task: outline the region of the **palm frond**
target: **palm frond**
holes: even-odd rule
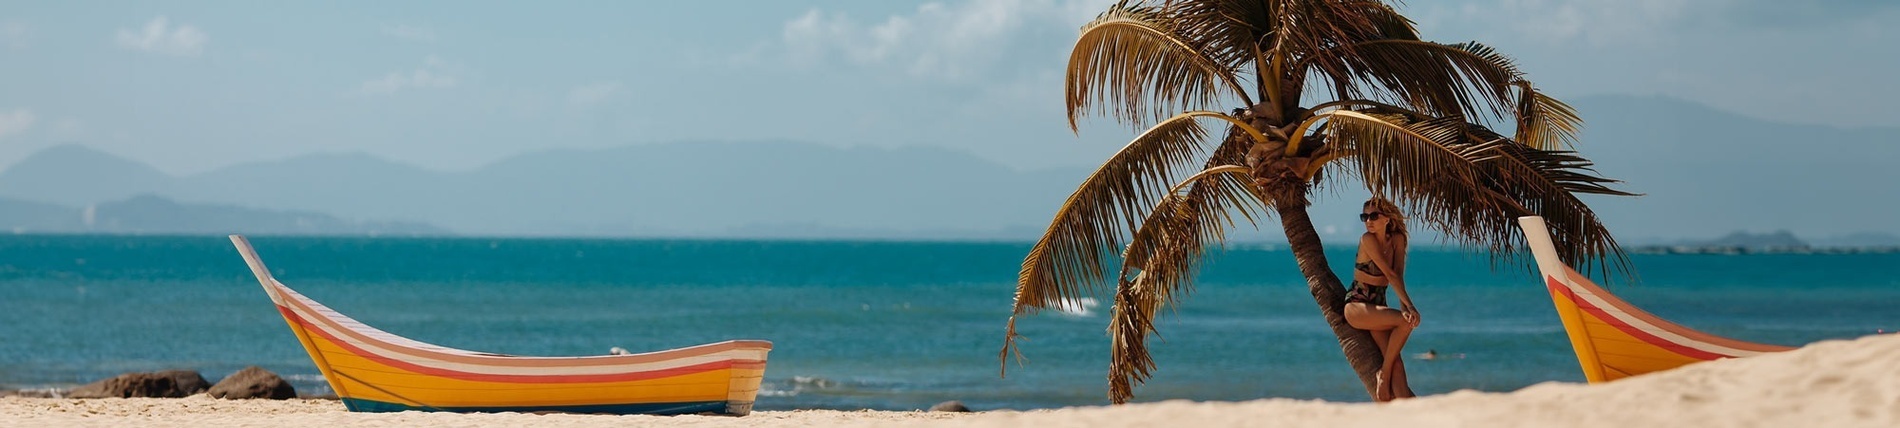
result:
[[[1148,336],[1154,333],[1154,320],[1162,303],[1155,289],[1158,285],[1148,280],[1145,274],[1137,274],[1133,279],[1123,281],[1116,294],[1108,328],[1111,339],[1111,357],[1109,379],[1109,396],[1111,403],[1122,404],[1133,396],[1133,388],[1149,378],[1156,367],[1147,346]]]
[[[1518,86],[1516,114],[1517,119],[1515,140],[1531,147],[1544,150],[1573,149],[1578,141],[1577,134],[1582,129],[1582,119],[1572,107],[1535,89],[1528,81],[1518,81]]]
[[[1576,262],[1579,270],[1587,272],[1595,268],[1606,277],[1618,271],[1633,276],[1633,269],[1626,255],[1591,208],[1577,197],[1581,194],[1632,196],[1638,195],[1609,187],[1618,182],[1594,174],[1593,163],[1573,151],[1540,149],[1519,143],[1494,145],[1483,157],[1474,160],[1488,186],[1487,193],[1496,197],[1517,201],[1523,210],[1490,220],[1495,223],[1472,229],[1493,232],[1481,241],[1489,244],[1495,262],[1509,254],[1524,254],[1525,244],[1522,234],[1516,232],[1516,216],[1537,215],[1545,218],[1561,259]],[[1503,136],[1484,127],[1467,124],[1466,141],[1504,140]],[[1528,267],[1529,257],[1519,257]]]
[[[1516,101],[1512,93],[1513,85],[1524,77],[1511,59],[1484,45],[1476,43],[1444,44],[1412,40],[1376,40],[1349,46],[1336,47],[1306,58],[1291,72],[1312,71],[1344,99],[1367,98],[1405,106],[1438,117],[1458,116],[1501,119],[1515,113]]]
[[[1122,247],[1122,239],[1135,228],[1159,197],[1165,194],[1177,169],[1199,156],[1206,131],[1200,124],[1188,117],[1164,121],[1136,138],[1088,177],[1058,210],[1048,229],[1026,257],[1020,274],[1016,300],[1018,310],[1047,307],[1049,302],[1086,295],[1103,287],[1105,258]]]
[[[1613,271],[1632,272],[1626,255],[1594,212],[1576,196],[1582,194],[1632,195],[1607,186],[1615,181],[1595,175],[1590,163],[1573,152],[1542,150],[1523,145],[1478,125],[1455,118],[1414,118],[1404,114],[1343,112],[1329,114],[1326,130],[1349,167],[1359,173],[1373,193],[1384,195],[1406,207],[1412,218],[1464,244],[1487,247],[1497,262],[1518,253],[1524,246],[1522,234],[1516,232],[1514,218],[1526,215],[1545,216],[1566,260],[1576,261],[1586,268],[1597,265],[1607,274]]]
[[[1229,136],[1210,159],[1225,160],[1242,156],[1247,146],[1265,137],[1236,118],[1213,112],[1198,111],[1181,114],[1163,121],[1138,136],[1088,177],[1058,210],[1048,229],[1032,248],[1023,263],[1003,349],[998,353],[1006,371],[1008,356],[1015,353],[1015,315],[1047,307],[1053,302],[1102,293],[1105,287],[1108,262],[1123,248],[1124,239],[1139,229],[1155,205],[1169,194],[1177,168],[1190,164],[1202,151],[1200,142],[1206,139],[1207,131],[1196,119],[1216,118],[1234,125],[1229,131],[1242,133]]]
[[[1229,165],[1209,168],[1175,186],[1188,188],[1185,193],[1171,193],[1162,199],[1136,232],[1124,256],[1123,268],[1109,327],[1111,339],[1110,400],[1122,404],[1132,397],[1132,388],[1148,379],[1155,367],[1146,345],[1147,338],[1155,333],[1154,319],[1159,308],[1171,306],[1191,290],[1191,282],[1206,249],[1225,241],[1227,227],[1236,224],[1231,213],[1239,212],[1252,224],[1255,210],[1262,208],[1262,198],[1249,183],[1249,168]],[[1209,164],[1243,158],[1247,144],[1227,144],[1211,159]]]
[[[1209,109],[1225,95],[1245,100],[1250,99],[1238,82],[1235,70],[1207,55],[1204,44],[1194,39],[1182,37],[1176,30],[1174,20],[1155,8],[1117,4],[1084,26],[1070,56],[1066,80],[1066,105],[1072,130],[1078,129],[1078,118],[1089,111],[1101,111],[1138,129],[1180,111]]]
[[[1273,28],[1269,10],[1271,3],[1256,1],[1211,0],[1162,2],[1159,6],[1148,3],[1160,13],[1165,14],[1174,23],[1177,32],[1187,39],[1202,41],[1202,52],[1216,63],[1235,70],[1244,70],[1247,63],[1255,59],[1256,47]]]

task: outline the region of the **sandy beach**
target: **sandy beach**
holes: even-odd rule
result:
[[[695,416],[640,416],[420,413],[348,413],[339,402],[327,400],[235,401],[196,396],[180,399],[107,399],[87,400],[13,397],[0,398],[0,426],[147,426],[168,427],[235,426],[326,427],[337,426],[677,426],[704,427],[897,426],[990,427],[1241,426],[1336,427],[1406,426],[1411,427],[1529,426],[1554,427],[1731,426],[1900,427],[1900,336],[1887,334],[1846,341],[1821,341],[1793,351],[1751,358],[1711,362],[1600,385],[1545,383],[1508,393],[1452,392],[1384,405],[1276,399],[1235,402],[1172,401],[1116,406],[966,413],[807,410],[757,412],[745,417]]]

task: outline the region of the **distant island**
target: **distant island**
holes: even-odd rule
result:
[[[1632,247],[1630,251],[1637,254],[1781,254],[1785,253],[1806,254],[1886,253],[1900,252],[1900,244],[1895,244],[1900,238],[1875,234],[1863,234],[1835,239],[1834,245],[1813,245],[1797,237],[1790,231],[1782,230],[1765,233],[1752,233],[1740,230],[1712,240],[1692,240],[1669,245],[1648,245]]]

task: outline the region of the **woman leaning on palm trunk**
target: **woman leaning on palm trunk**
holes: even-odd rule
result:
[[[1365,202],[1360,218],[1367,230],[1361,238],[1353,274],[1354,280],[1347,294],[1344,315],[1350,326],[1369,332],[1384,356],[1374,394],[1375,400],[1382,402],[1412,397],[1401,358],[1402,347],[1414,329],[1420,325],[1421,319],[1407,292],[1404,276],[1407,245],[1407,236],[1403,221],[1395,204],[1382,198],[1375,197]],[[1400,304],[1396,309],[1388,305],[1386,291],[1389,286],[1398,296]]]

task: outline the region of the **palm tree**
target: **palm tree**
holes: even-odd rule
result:
[[[1235,221],[1277,216],[1318,307],[1370,396],[1382,357],[1367,332],[1351,328],[1343,318],[1343,286],[1330,268],[1306,208],[1315,186],[1360,185],[1403,206],[1414,221],[1460,243],[1488,249],[1495,262],[1527,263],[1513,218],[1526,215],[1545,216],[1564,258],[1607,273],[1629,270],[1627,257],[1579,194],[1627,195],[1590,169],[1591,163],[1572,151],[1581,120],[1571,107],[1537,90],[1510,59],[1479,43],[1444,44],[1421,41],[1409,20],[1378,0],[1182,0],[1132,3],[1123,0],[1083,27],[1067,68],[1066,99],[1071,128],[1084,114],[1105,114],[1142,132],[1086,179],[1066,201],[1022,265],[1013,313],[1022,314],[1073,298],[1114,291],[1109,399],[1123,404],[1156,367],[1146,348],[1157,310],[1177,303],[1191,288],[1191,278],[1206,247],[1220,244]],[[1001,356],[1006,370],[1017,336],[1012,314]],[[1222,137],[1212,142],[1204,122],[1227,127]],[[1512,137],[1491,130],[1492,122],[1514,127]],[[1215,112],[1222,102],[1240,107]]]

